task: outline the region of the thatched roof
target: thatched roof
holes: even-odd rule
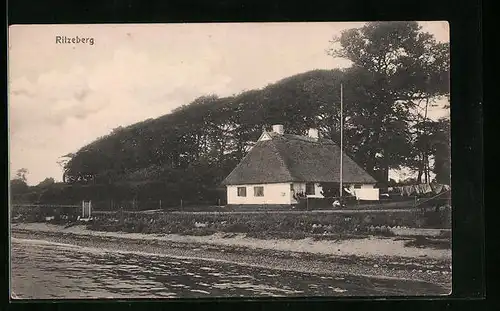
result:
[[[340,182],[340,149],[332,140],[322,139],[316,140],[309,137],[287,134],[280,135],[270,132],[272,139],[257,142],[255,145],[223,182],[224,185],[293,182]],[[377,181],[365,171],[344,153],[343,158],[343,183],[356,183],[373,184]]]

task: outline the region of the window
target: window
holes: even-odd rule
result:
[[[354,189],[361,189],[361,185],[357,184],[358,185],[354,185]]]
[[[306,183],[306,195],[315,195],[315,184],[313,183]]]
[[[237,187],[237,196],[240,197],[246,197],[246,187]]]
[[[257,197],[263,197],[264,195],[264,187],[262,186],[258,186],[254,187],[254,196]]]

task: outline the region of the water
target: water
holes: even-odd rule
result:
[[[36,299],[121,298],[188,298],[308,296],[397,295],[412,293],[417,289],[425,289],[429,285],[391,280],[314,274],[260,268],[235,264],[193,259],[179,259],[151,254],[136,254],[61,244],[39,240],[13,239],[11,246],[11,274],[12,292],[21,299]]]

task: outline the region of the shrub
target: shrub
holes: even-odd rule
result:
[[[241,233],[247,233],[250,231],[248,225],[243,223],[234,223],[236,224],[231,224],[229,225],[224,228],[224,232]]]
[[[451,208],[433,210],[418,210],[406,212],[390,213],[370,213],[332,214],[305,212],[297,214],[275,213],[264,212],[256,214],[180,214],[165,213],[159,214],[137,214],[127,213],[112,215],[106,214],[101,215],[97,214],[92,222],[88,223],[87,227],[92,230],[107,231],[117,231],[151,233],[168,233],[206,235],[214,232],[245,233],[253,236],[257,235],[286,236],[291,232],[297,236],[301,236],[313,233],[320,234],[358,234],[362,233],[379,234],[387,234],[380,230],[369,229],[383,226],[390,227],[399,226],[412,228],[441,228],[445,229],[451,227]],[[45,216],[56,216],[52,223],[69,223],[76,220],[61,214],[53,214],[39,208],[33,208],[22,212],[13,213],[13,218],[18,217],[16,221],[33,222],[45,222]],[[204,223],[207,227],[195,228],[195,223]],[[322,226],[313,228],[314,224]]]

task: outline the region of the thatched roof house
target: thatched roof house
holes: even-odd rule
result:
[[[301,192],[311,196],[321,196],[321,183],[340,183],[340,149],[333,141],[318,137],[317,130],[310,128],[308,136],[285,134],[281,125],[275,125],[272,132],[264,131],[256,144],[222,183],[227,186],[228,204],[294,204],[294,193]],[[377,181],[365,171],[348,156],[344,152],[343,157],[343,182],[347,187],[358,188],[372,188]],[[253,188],[252,192],[247,194],[247,188]]]

